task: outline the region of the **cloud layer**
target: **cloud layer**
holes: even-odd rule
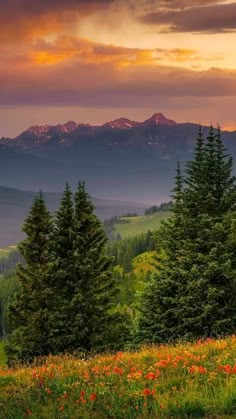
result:
[[[178,0],[171,2],[162,2],[157,9],[141,17],[141,21],[147,24],[156,25],[160,27],[160,31],[169,32],[193,32],[218,33],[234,31],[236,30],[236,3],[216,4],[218,2],[204,1],[185,1]],[[164,3],[167,6],[164,8]]]
[[[48,106],[79,106],[83,108],[111,109],[117,107],[143,108],[154,107],[157,102],[179,104],[185,98],[189,110],[189,101],[200,101],[204,104],[207,98],[222,97],[222,104],[228,98],[236,98],[236,60],[231,67],[234,45],[230,48],[228,39],[236,41],[236,3],[222,0],[55,0],[9,0],[0,4],[0,53],[2,58],[0,69],[0,106]]]

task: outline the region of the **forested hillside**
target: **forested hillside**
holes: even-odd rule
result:
[[[187,368],[184,375],[203,378],[209,373],[206,383],[194,394],[198,401],[197,410],[200,416],[210,411],[201,400],[205,387],[208,395],[210,377],[222,380],[221,374],[234,374],[236,366],[232,362],[236,324],[236,180],[232,175],[233,161],[224,148],[219,128],[216,134],[211,127],[206,139],[199,127],[194,159],[188,163],[184,171],[178,162],[171,203],[149,207],[143,217],[130,212],[121,217],[114,217],[102,223],[95,214],[93,204],[86,190],[84,182],[80,182],[74,196],[67,183],[58,209],[53,216],[48,209],[41,191],[35,198],[23,225],[25,239],[18,245],[18,251],[2,253],[0,264],[3,274],[0,280],[1,333],[6,342],[5,349],[8,364],[14,368],[15,363],[23,362],[31,363],[48,357],[67,354],[66,362],[70,362],[69,354],[75,354],[79,358],[90,357],[103,352],[136,349],[146,344],[160,344],[162,349],[169,351],[169,344],[187,340],[196,341],[196,347],[212,344],[227,346],[231,352],[223,355],[231,363],[226,365],[220,358],[216,363],[221,369],[212,368],[212,364],[199,362],[208,357],[193,357],[194,363],[185,363],[179,368],[180,354],[174,360],[168,355],[154,364],[159,369],[154,371],[152,362],[147,372],[145,367],[145,397],[158,395],[148,413],[159,412],[156,402],[161,393],[150,385],[157,379],[159,387],[162,367],[166,367],[171,358],[171,366],[178,369],[178,376],[171,382],[180,392],[179,376],[183,380],[182,367]],[[227,410],[223,395],[221,403],[210,412],[221,412],[236,413],[235,406]],[[128,381],[141,380],[143,375],[136,368],[127,374]],[[118,363],[109,377],[114,373],[122,377],[124,364]],[[182,412],[195,412],[195,405],[191,402],[189,408],[183,407]],[[96,386],[96,396],[92,393],[89,400],[94,401],[100,393]],[[86,388],[78,400],[85,400]],[[230,335],[234,336],[223,341],[218,338]],[[123,355],[119,352],[112,359],[120,359]],[[96,380],[88,373],[93,387]],[[116,408],[117,404],[110,400],[112,408]],[[15,273],[14,268],[16,262],[20,262]],[[174,407],[169,404],[166,413]]]

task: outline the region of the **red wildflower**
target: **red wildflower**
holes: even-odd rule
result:
[[[155,373],[151,372],[147,374],[146,374],[145,378],[147,379],[154,380],[156,377]]]
[[[90,396],[90,400],[94,401],[95,399],[96,401],[97,395],[96,397],[96,393],[92,393]]]
[[[144,388],[143,393],[144,396],[150,395],[151,394],[151,390],[147,388]]]
[[[123,374],[123,370],[121,368],[117,367],[115,367],[113,371],[115,373],[119,375],[122,375]]]
[[[155,394],[155,389],[151,390],[148,388],[144,388],[143,393],[144,396],[153,395]]]
[[[228,364],[227,365],[223,365],[225,366],[221,365],[220,364],[219,369],[227,374],[236,374],[236,365],[232,366]]]

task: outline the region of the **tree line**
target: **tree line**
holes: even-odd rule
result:
[[[126,328],[124,314],[120,312],[116,306],[116,296],[118,288],[111,271],[112,258],[107,254],[105,233],[102,224],[95,214],[93,205],[85,189],[85,184],[80,182],[74,200],[68,184],[66,188],[59,208],[53,220],[46,207],[42,193],[36,197],[23,226],[27,238],[19,244],[19,249],[25,261],[25,265],[20,265],[17,270],[20,287],[15,300],[10,306],[9,313],[10,323],[13,330],[6,347],[9,362],[16,360],[32,360],[37,356],[59,353],[78,351],[85,352],[98,351],[122,345]]]
[[[152,215],[152,214],[164,211],[170,211],[173,205],[173,203],[172,201],[168,201],[170,202],[162,203],[159,205],[154,205],[150,207],[145,210],[145,215]]]

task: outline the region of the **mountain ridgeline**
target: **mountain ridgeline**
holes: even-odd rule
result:
[[[28,190],[61,191],[65,181],[70,181],[72,188],[76,186],[77,179],[85,179],[90,194],[113,199],[163,203],[168,200],[177,159],[185,162],[192,157],[196,137],[197,125],[190,123],[179,123],[167,118],[162,113],[157,113],[142,123],[123,118],[108,122],[101,126],[95,126],[88,124],[78,124],[72,121],[57,125],[33,126],[15,138],[1,138],[0,143],[0,175],[4,186]],[[222,132],[223,143],[236,158],[236,132]],[[203,127],[203,133],[207,134],[208,128]]]

